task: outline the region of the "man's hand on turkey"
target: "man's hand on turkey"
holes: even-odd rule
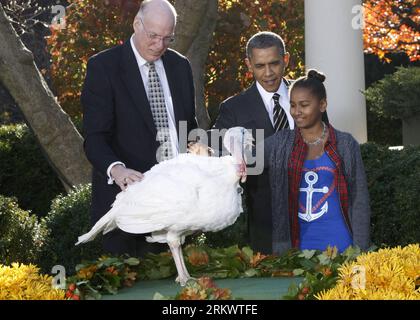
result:
[[[211,156],[213,153],[214,155],[214,150],[206,145],[203,144],[198,142],[190,142],[188,145],[188,153],[189,153],[202,156]]]
[[[116,184],[120,187],[122,191],[125,191],[128,185],[132,184],[137,181],[141,181],[143,179],[143,175],[142,173],[132,169],[126,168],[123,166],[118,164],[118,165],[113,166],[110,173]]]

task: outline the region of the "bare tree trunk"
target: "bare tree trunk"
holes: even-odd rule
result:
[[[199,126],[204,129],[208,129],[210,125],[210,118],[208,114],[205,99],[204,89],[205,71],[205,66],[211,42],[217,21],[218,15],[218,0],[175,0],[175,6],[179,16],[176,31],[176,36],[177,40],[174,49],[186,55],[189,59],[192,66],[196,95],[196,113]]]
[[[19,37],[9,22],[0,3],[0,80],[10,93],[19,107],[53,168],[56,172],[67,190],[77,185],[90,182],[90,165],[85,156],[82,144],[83,140],[66,113],[60,107],[34,62],[32,53],[24,46]]]

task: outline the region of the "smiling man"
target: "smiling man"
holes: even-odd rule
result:
[[[168,48],[175,38],[176,12],[173,6],[167,0],[144,0],[133,22],[134,34],[123,44],[99,53],[89,59],[81,100],[83,106],[84,146],[87,157],[93,166],[91,215],[93,224],[111,208],[117,194],[136,181],[140,181],[144,173],[160,160],[171,158],[180,152],[179,145],[180,123],[187,123],[187,132],[197,127],[195,116],[195,98],[191,66],[187,59],[175,51]],[[127,253],[132,256],[142,256],[148,252],[161,250],[158,246],[146,243],[144,235],[135,235],[116,230],[104,235],[104,250],[112,254],[122,254]]]
[[[264,138],[269,137],[279,130],[287,128],[294,129],[293,119],[290,114],[290,107],[288,91],[289,82],[283,77],[289,61],[289,54],[286,50],[283,39],[277,34],[270,32],[259,32],[250,38],[247,44],[246,51],[247,56],[245,61],[249,69],[253,74],[255,81],[247,90],[222,102],[220,106],[220,112],[213,128],[218,129],[230,128],[236,126],[241,126],[252,130],[255,139],[255,129],[264,129]],[[247,201],[249,242],[252,248],[263,253],[272,253],[271,216],[271,201],[268,172],[264,171],[260,176],[248,176],[246,187],[246,197]]]

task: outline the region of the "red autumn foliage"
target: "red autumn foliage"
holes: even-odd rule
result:
[[[246,41],[257,31],[268,30],[278,33],[284,38],[287,50],[292,54],[287,73],[290,78],[295,78],[304,72],[304,0],[281,0],[273,1],[251,0],[219,0],[219,17],[206,65],[205,76],[205,87],[207,106],[213,120],[217,114],[219,103],[228,97],[241,91],[252,83],[252,75],[248,72],[244,62]],[[142,0],[70,0],[70,6],[66,8],[66,28],[59,30],[52,29],[52,34],[48,39],[49,50],[52,56],[52,70],[53,86],[62,107],[73,118],[81,116],[80,93],[86,71],[86,64],[89,57],[100,51],[122,43],[132,34],[132,21]],[[420,59],[419,49],[420,43],[419,24],[420,20],[419,7],[416,0],[365,0],[364,6],[365,22],[364,35],[365,51],[376,54],[383,59],[388,52],[405,51],[412,61]]]
[[[220,102],[250,84],[252,77],[248,74],[244,63],[245,53],[245,45],[248,38],[257,31],[270,30],[281,34],[284,38],[292,56],[289,70],[292,77],[301,74],[303,70],[303,0],[258,1],[254,0],[219,0],[219,19],[215,32],[206,67],[206,94],[209,106],[215,113]],[[51,29],[52,34],[48,39],[49,50],[52,56],[52,68],[53,86],[62,107],[72,118],[81,116],[80,93],[86,71],[86,64],[89,57],[100,51],[121,43],[132,34],[132,22],[141,0],[72,0],[66,10],[66,28],[59,30]]]

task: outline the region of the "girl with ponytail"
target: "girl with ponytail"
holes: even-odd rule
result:
[[[279,254],[291,248],[324,250],[329,246],[336,246],[340,253],[352,244],[366,250],[370,244],[370,211],[368,191],[364,167],[358,142],[348,133],[341,132],[322,120],[327,108],[327,96],[324,83],[326,76],[312,68],[305,76],[295,81],[290,88],[290,112],[295,122],[295,130],[282,130],[265,141],[265,159],[269,169],[272,195],[273,241],[273,252]]]

